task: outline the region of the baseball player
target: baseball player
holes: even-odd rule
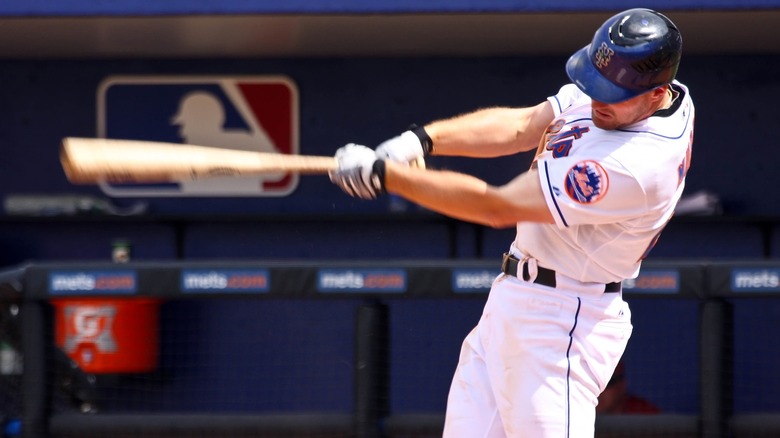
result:
[[[501,261],[502,274],[495,279],[479,323],[465,339],[449,393],[444,431],[444,437],[593,437],[597,397],[609,381],[632,332],[630,309],[621,297],[621,280],[637,277],[641,263],[668,222],[681,195],[690,162],[694,107],[687,87],[675,80],[681,54],[681,37],[677,28],[666,16],[648,9],[629,9],[608,19],[596,32],[591,43],[571,56],[564,67],[572,82],[540,104],[526,108],[491,108],[427,124],[384,142],[375,151],[352,143],[337,150],[338,169],[331,173],[331,180],[352,196],[370,200],[387,191],[451,217],[495,227],[516,225],[517,234]],[[536,150],[530,170],[518,169],[519,176],[499,188],[462,173],[414,168],[404,164],[424,155],[453,155],[473,157],[495,157]]]

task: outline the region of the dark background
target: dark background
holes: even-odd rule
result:
[[[106,198],[97,187],[69,185],[58,162],[59,141],[66,136],[96,137],[98,85],[111,76],[282,75],[294,81],[299,91],[300,153],[329,155],[348,141],[373,145],[404,130],[407,126],[493,105],[532,105],[555,93],[567,81],[562,67],[570,53],[588,42],[597,25],[622,7],[615,1],[591,2],[587,11],[577,2],[411,2],[393,1],[205,2],[56,2],[5,1],[0,8],[0,175],[0,195],[87,195]],[[125,218],[98,214],[33,217],[6,214],[0,217],[0,265],[11,266],[30,260],[108,260],[113,239],[126,238],[133,243],[133,259],[325,260],[495,258],[512,242],[513,230],[494,230],[442,218],[407,204],[388,198],[370,203],[348,198],[321,176],[305,176],[293,194],[283,198],[182,199],[106,199],[121,208],[142,201],[149,205],[145,215]],[[776,34],[780,2],[658,2],[681,27],[686,45],[678,79],[689,86],[697,109],[696,133],[686,194],[708,191],[719,197],[724,207],[722,216],[674,219],[651,258],[764,259],[780,255],[777,126],[780,68]],[[333,393],[322,382],[349,388],[354,301],[325,302],[172,302],[163,306],[162,368],[179,372],[163,396],[143,400],[144,407],[203,410],[351,409],[351,392]],[[482,300],[392,302],[392,410],[397,411],[442,411],[460,340],[478,320]],[[693,413],[697,408],[697,306],[693,301],[640,299],[632,303],[636,331],[626,355],[631,387],[670,412]],[[735,327],[738,383],[737,411],[777,410],[777,358],[768,354],[760,361],[745,360],[771,342],[771,326],[780,308],[776,299],[738,301]],[[499,185],[528,166],[529,156],[484,160],[432,158],[428,165],[466,171]],[[117,388],[144,392],[143,382],[119,379]],[[322,388],[315,396],[300,394],[301,388]],[[200,372],[184,365],[206,361]],[[290,379],[288,362],[300,364]]]

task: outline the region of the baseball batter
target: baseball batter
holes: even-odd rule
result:
[[[682,193],[690,161],[694,108],[688,89],[675,79],[681,53],[681,36],[676,26],[665,16],[649,9],[630,9],[611,17],[597,30],[591,43],[570,57],[565,70],[572,81],[542,103],[529,108],[491,108],[427,124],[384,142],[375,150],[350,143],[336,152],[339,169],[331,173],[331,180],[350,195],[370,200],[387,191],[454,218],[497,227],[516,225],[517,235],[502,258],[497,254],[503,273],[494,281],[480,321],[464,341],[448,399],[444,437],[593,437],[597,396],[604,389],[624,351],[632,331],[630,309],[621,297],[621,280],[638,276],[640,265],[670,218]],[[404,163],[425,155],[455,155],[473,157],[494,157],[535,150],[533,166],[500,188],[462,173],[411,168]]]

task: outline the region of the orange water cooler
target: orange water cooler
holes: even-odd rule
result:
[[[123,373],[142,373],[154,370],[158,362],[159,338],[159,300],[143,298],[65,298],[52,300],[55,310],[55,342],[68,356],[79,364],[83,371],[96,374]]]

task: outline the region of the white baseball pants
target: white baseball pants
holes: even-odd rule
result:
[[[624,351],[632,331],[630,310],[620,293],[603,293],[603,285],[586,285],[558,277],[558,288],[543,286],[502,274],[494,282],[479,323],[464,341],[448,398],[443,438],[590,438],[594,436],[595,408],[598,396],[605,387]]]

